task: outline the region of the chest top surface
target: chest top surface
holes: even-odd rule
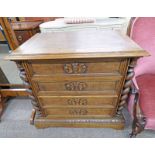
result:
[[[118,57],[135,57],[148,56],[148,53],[142,49],[128,37],[117,32],[112,30],[83,30],[81,31],[65,32],[43,33],[37,34],[20,46],[9,55],[6,59],[13,60],[19,60],[42,59],[56,59],[77,58],[95,58]]]

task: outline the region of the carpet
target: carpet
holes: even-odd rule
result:
[[[123,110],[125,116],[126,122],[126,126],[124,130],[119,130],[104,128],[69,128],[55,127],[43,129],[38,129],[34,127],[36,126],[30,125],[29,121],[31,113],[32,107],[30,100],[26,98],[13,98],[15,99],[10,99],[6,104],[6,109],[3,114],[0,124],[0,137],[3,138],[9,137],[10,138],[125,138],[129,137],[129,133],[131,132],[131,120],[129,115],[126,109]],[[136,137],[143,138],[155,138],[155,132],[153,131],[145,130],[140,134]]]

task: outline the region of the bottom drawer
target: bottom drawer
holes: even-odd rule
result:
[[[91,116],[89,117],[96,116],[106,116],[104,117],[108,116],[107,117],[113,116],[115,110],[113,109],[115,108],[106,108],[108,109],[104,108],[77,108],[74,107],[70,108],[45,108],[44,111],[46,115],[51,115],[61,117],[61,116],[68,117],[83,117],[87,116],[87,117]]]

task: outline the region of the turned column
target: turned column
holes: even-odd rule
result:
[[[145,120],[144,115],[143,115],[139,105],[139,92],[135,87],[132,80],[135,74],[134,72],[134,68],[136,65],[136,59],[131,59],[128,67],[127,75],[125,81],[124,87],[123,90],[121,94],[120,101],[117,112],[117,116],[120,116],[122,114],[122,110],[127,103],[129,96],[130,92],[133,96],[134,94],[134,100],[133,115],[132,130],[132,134],[131,132],[130,137],[136,136],[139,133],[144,130],[145,124]]]
[[[32,124],[34,124],[34,118],[35,116],[38,117],[42,116],[42,113],[39,105],[36,99],[36,97],[32,90],[32,88],[30,84],[31,80],[30,82],[30,75],[26,74],[26,69],[27,69],[25,65],[23,64],[25,63],[20,62],[16,62],[18,68],[20,72],[20,77],[23,81],[24,85],[26,88],[26,90],[30,99],[31,99],[31,101],[33,108],[31,117],[30,122]]]
[[[136,64],[136,60],[135,59],[131,59],[129,64],[127,74],[125,81],[123,90],[121,94],[120,101],[119,105],[118,106],[117,114],[119,117],[122,113],[122,111],[124,107],[127,103],[127,102],[131,88],[132,84],[132,79],[134,76],[134,68]]]

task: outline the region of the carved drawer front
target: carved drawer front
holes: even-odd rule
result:
[[[87,91],[115,91],[117,92],[119,90],[120,86],[120,81],[89,81],[81,80],[79,81],[73,81],[67,82],[69,81],[64,82],[66,81],[52,82],[38,82],[38,88],[39,90],[37,91],[51,91],[51,92],[55,91],[59,92],[59,91],[63,92],[68,91],[66,92],[77,91],[82,91],[80,92]]]
[[[62,107],[60,106],[68,107],[72,106],[79,107],[85,107],[89,106],[90,107],[98,107],[96,106],[105,107],[115,107],[117,100],[117,96],[107,95],[107,96],[76,96],[50,96],[38,97],[39,99],[39,101],[42,107]]]
[[[34,61],[30,62],[30,64],[32,67],[32,71],[34,75],[41,75],[64,74],[69,75],[76,74],[80,74],[99,73],[117,73],[115,74],[121,73],[121,75],[124,71],[123,69],[125,65],[126,67],[127,61],[124,59],[110,59],[106,58],[108,59],[98,59],[94,60],[94,59],[87,60],[83,60],[57,61],[51,60]]]
[[[91,116],[92,119],[92,116],[106,116],[104,117],[108,116],[107,117],[113,116],[115,110],[111,108],[107,109],[109,108],[79,108],[73,107],[71,108],[44,108],[44,111],[46,115],[56,116],[60,117],[58,116],[62,117],[60,116],[69,117],[80,117],[78,116],[86,117],[84,116],[88,117]]]

